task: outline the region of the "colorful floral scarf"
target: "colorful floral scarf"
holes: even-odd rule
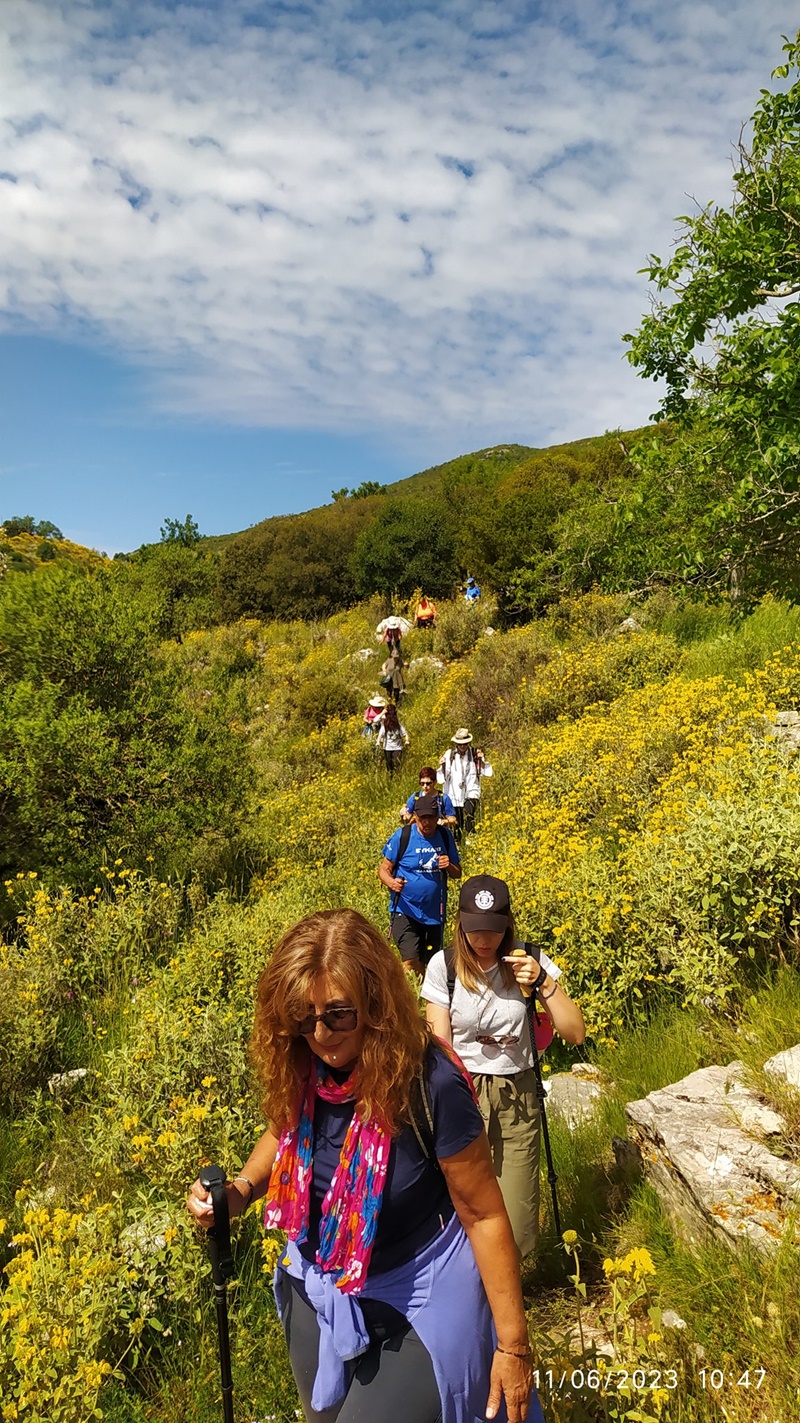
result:
[[[337,1167],[323,1202],[319,1246],[316,1259],[321,1268],[333,1274],[337,1287],[344,1293],[360,1292],[366,1277],[377,1228],[392,1137],[383,1122],[374,1117],[363,1123],[356,1111],[348,1127]],[[283,1130],[270,1178],[264,1221],[266,1229],[281,1228],[300,1245],[308,1236],[310,1186],[313,1172],[313,1119],[316,1094],[332,1104],[353,1100],[353,1075],[339,1087],[319,1059],[315,1058],[304,1092],[298,1127]]]

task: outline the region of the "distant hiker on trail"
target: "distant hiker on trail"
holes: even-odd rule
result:
[[[481,590],[473,576],[469,577],[466,582],[466,587],[464,595],[465,601],[469,604],[477,603],[481,598]]]
[[[404,665],[399,647],[392,650],[382,666],[381,671],[381,684],[386,690],[387,694],[395,703],[399,702],[400,696],[404,694],[406,689],[403,671]]]
[[[405,728],[400,722],[395,705],[388,704],[380,722],[377,738],[377,752],[383,751],[387,770],[390,776],[398,769],[401,760],[404,748],[409,745],[409,738]]]
[[[378,732],[383,715],[387,707],[387,702],[385,697],[376,694],[369,702],[363,714],[364,727],[361,734],[371,740]]]
[[[410,630],[410,623],[405,619],[398,616],[390,616],[379,623],[376,629],[376,635],[386,644],[389,649],[395,648],[400,649],[402,636]]]
[[[402,824],[408,824],[414,817],[416,805],[421,796],[432,796],[436,801],[438,809],[438,823],[447,825],[451,830],[456,824],[456,817],[455,810],[449,797],[437,791],[436,772],[432,767],[422,767],[419,773],[419,790],[410,795],[405,805],[401,808],[400,819]]]
[[[482,777],[492,777],[492,767],[487,764],[481,750],[472,748],[472,735],[466,727],[460,727],[451,739],[453,744],[440,761],[436,778],[454,805],[457,821],[456,837],[472,833],[476,808],[480,799]]]
[[[406,970],[420,974],[430,955],[441,948],[447,901],[447,880],[461,877],[460,858],[451,831],[437,824],[438,808],[435,796],[423,796],[417,801],[413,823],[395,831],[383,848],[383,859],[378,869],[378,877],[391,892],[390,907],[391,915],[390,936],[398,948]]]
[[[435,604],[422,594],[416,606],[414,623],[417,629],[431,629],[435,628],[436,609]]]

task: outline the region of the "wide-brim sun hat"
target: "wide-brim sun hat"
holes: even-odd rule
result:
[[[368,705],[375,708],[384,708],[387,706],[387,702],[385,698],[381,696],[376,696],[369,700]]]
[[[467,728],[463,727],[457,730],[452,737],[451,741],[457,744],[467,744],[473,741],[472,735]]]

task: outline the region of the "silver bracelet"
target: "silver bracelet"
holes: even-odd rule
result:
[[[255,1188],[253,1182],[246,1175],[239,1173],[233,1180],[234,1185],[238,1181],[243,1181],[249,1186],[249,1195],[245,1204],[247,1206],[249,1206],[253,1200],[255,1193]]]

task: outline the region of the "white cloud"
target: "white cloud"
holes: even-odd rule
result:
[[[343,3],[110,6],[46,0],[4,0],[0,69],[0,184],[0,301],[7,325],[68,332],[76,323],[153,366],[153,400],[163,408],[257,424],[436,435],[460,447],[498,437],[542,442],[643,420],[655,400],[624,363],[619,334],[635,325],[647,302],[644,281],[635,275],[651,250],[666,252],[688,198],[725,200],[729,190],[731,144],[779,56],[780,33],[794,29],[786,0],[657,3],[653,0],[506,0],[497,4],[451,0],[429,10]]]

